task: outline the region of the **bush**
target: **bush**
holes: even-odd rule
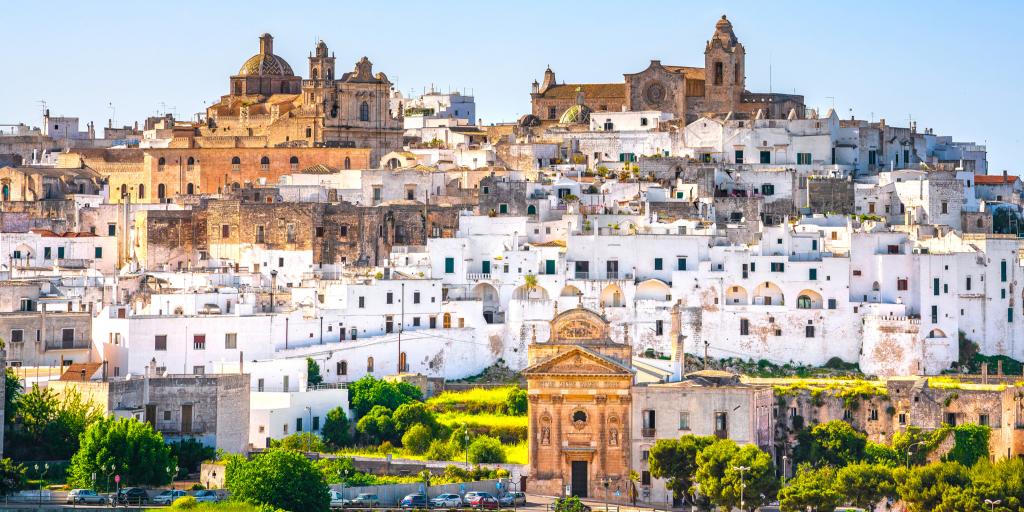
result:
[[[437,421],[434,415],[423,402],[411,402],[399,406],[394,412],[392,416],[396,434],[403,434],[415,425],[419,424],[427,428],[430,433],[434,432],[437,428]]]
[[[183,440],[170,443],[171,453],[177,460],[177,464],[180,468],[178,476],[180,477],[199,470],[202,462],[216,457],[216,448],[205,445],[194,438],[188,438]]]
[[[501,463],[505,462],[505,456],[503,447],[500,441],[494,437],[486,436],[479,436],[469,444],[468,453],[469,461],[473,463]]]
[[[25,488],[26,484],[26,467],[22,464],[16,463],[9,458],[5,458],[0,461],[0,494],[6,495]]]
[[[171,453],[171,448],[165,444],[161,434],[153,430],[151,425],[132,418],[119,418],[107,417],[94,422],[80,437],[81,447],[72,458],[68,473],[68,484],[75,487],[92,488],[92,473],[103,474],[102,466],[116,464],[121,478],[121,486],[154,486],[167,484],[172,477],[165,468],[176,466],[176,462]],[[99,491],[110,490],[105,479],[97,479],[96,486]]]
[[[279,440],[272,440],[271,447],[306,452],[324,452],[325,448],[322,439],[317,434],[310,432],[298,432],[287,436]]]
[[[506,399],[505,410],[506,414],[517,416],[527,415],[528,399],[527,392],[517,386],[509,390]]]
[[[173,502],[172,507],[174,509],[189,510],[195,508],[198,504],[196,498],[192,496],[183,496],[178,498]]]
[[[194,491],[205,490],[206,488],[203,484],[199,483],[193,483],[189,489],[190,490]]]
[[[390,441],[384,441],[379,445],[377,449],[378,453],[383,454],[388,454],[396,452],[396,449]]]
[[[237,460],[230,463],[226,472],[226,485],[233,499],[268,505],[286,510],[299,511],[326,512],[329,508],[330,499],[327,485],[321,472],[302,454],[287,450],[273,449],[248,460]]]
[[[322,430],[322,434],[327,443],[337,448],[347,446],[351,443],[350,428],[350,423],[344,410],[340,407],[335,407],[327,412],[326,418]]]
[[[350,408],[354,418],[361,418],[377,406],[381,406],[393,411],[403,404],[422,400],[422,393],[418,388],[406,382],[393,383],[367,375],[350,384],[348,388],[349,392]]]
[[[554,506],[554,512],[586,512],[589,507],[585,507],[578,497],[574,496],[556,499]]]
[[[449,448],[449,444],[439,439],[432,440],[424,455],[429,460],[437,460],[439,461],[450,460],[452,456],[452,452]]]
[[[431,443],[432,435],[429,428],[421,424],[415,424],[406,431],[402,438],[402,445],[411,453],[417,455],[422,454],[427,451]]]
[[[355,429],[362,434],[364,441],[370,444],[380,443],[386,441],[391,441],[396,439],[396,430],[391,410],[381,405],[377,405],[359,420]]]

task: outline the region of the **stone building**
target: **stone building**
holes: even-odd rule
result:
[[[546,495],[573,495],[581,497],[601,497],[606,489],[627,489],[629,473],[629,433],[631,428],[630,393],[633,377],[631,366],[631,345],[611,340],[608,321],[600,315],[587,309],[575,308],[555,316],[550,325],[552,335],[548,341],[529,345],[529,366],[522,373],[528,384],[529,402],[530,492]]]
[[[357,62],[353,70],[336,76],[335,57],[321,40],[309,57],[309,79],[304,79],[297,75],[285,59],[273,53],[273,37],[269,34],[262,34],[259,52],[244,62],[237,74],[230,76],[230,92],[206,109],[207,123],[198,130],[201,138],[239,137],[267,147],[325,146],[372,149],[371,161],[376,162],[386,153],[400,149],[403,141],[401,113],[392,112],[389,103],[392,84],[384,73],[374,73],[369,59],[364,57]]]
[[[542,83],[534,81],[531,94],[532,115],[548,123],[560,123],[575,122],[583,115],[598,111],[639,111],[648,110],[672,113],[675,118],[691,122],[704,113],[755,113],[762,110],[766,117],[783,118],[794,108],[799,116],[803,116],[804,106],[803,97],[798,95],[754,93],[748,92],[745,87],[745,49],[734,33],[732,24],[724,15],[716,24],[714,33],[706,44],[704,65],[696,67],[662,65],[659,60],[653,60],[644,71],[624,74],[624,83],[586,84],[557,83],[555,72],[547,67]]]

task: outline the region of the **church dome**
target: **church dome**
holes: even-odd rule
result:
[[[585,105],[578,104],[570,107],[561,115],[559,122],[561,124],[580,124],[589,123],[591,111],[591,109]]]
[[[238,73],[239,76],[294,76],[294,73],[290,65],[282,58],[272,53],[273,48],[272,43],[273,39],[271,35],[265,33],[260,38],[260,51],[245,61]]]

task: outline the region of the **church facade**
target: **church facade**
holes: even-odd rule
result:
[[[602,315],[586,309],[576,308],[556,315],[551,322],[551,337],[547,342],[531,343],[528,354],[530,366],[522,372],[528,383],[529,405],[530,492],[549,495],[573,495],[582,497],[603,498],[616,492],[626,493],[629,485],[629,442],[632,372],[630,344],[614,342],[609,335],[609,323]]]
[[[624,83],[588,84],[558,83],[554,72],[548,67],[541,83],[534,81],[531,94],[532,114],[544,122],[564,124],[567,117],[563,115],[571,109],[584,107],[588,111],[655,111],[669,112],[688,123],[705,114],[745,114],[753,116],[762,111],[762,117],[785,118],[793,109],[800,118],[804,113],[804,99],[799,95],[752,93],[745,89],[745,50],[733,31],[732,23],[724,15],[717,23],[712,37],[706,44],[704,65],[700,67],[664,65],[655,59],[641,72],[624,74]]]
[[[359,60],[351,71],[337,75],[334,56],[322,40],[308,57],[309,79],[297,75],[285,59],[273,53],[273,36],[264,33],[260,38],[259,52],[245,61],[237,73],[229,78],[229,92],[207,108],[205,125],[200,128],[197,144],[207,146],[318,147],[371,148],[370,162],[377,162],[382,155],[401,148],[403,140],[401,113],[391,111],[389,101],[392,84],[384,73],[374,73],[372,63],[365,57]]]

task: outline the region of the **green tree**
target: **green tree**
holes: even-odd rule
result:
[[[449,444],[442,440],[438,439],[435,439],[430,442],[429,446],[424,455],[427,460],[442,461],[451,459],[453,451],[450,448]]]
[[[828,465],[839,467],[864,460],[867,441],[866,435],[859,433],[848,423],[839,420],[835,420],[814,426],[809,430],[805,428],[798,433],[798,443],[794,450],[794,462],[798,464],[807,462],[815,466]]]
[[[324,479],[324,475],[303,455],[290,450],[272,449],[247,460],[237,460],[228,465],[226,472],[226,487],[231,493],[233,499],[271,506],[291,511],[327,512],[330,504],[329,489]]]
[[[790,479],[785,487],[779,491],[778,498],[782,512],[801,512],[812,509],[818,512],[832,512],[843,503],[843,495],[835,486],[836,470],[830,466],[815,468],[805,463],[799,467],[794,478]]]
[[[722,439],[708,446],[697,454],[697,468],[693,480],[699,487],[699,492],[716,505],[729,508],[739,507],[741,493],[745,506],[752,507],[762,505],[776,495],[778,485],[770,455],[751,445],[740,447],[732,440]],[[741,467],[750,468],[744,471],[736,469]]]
[[[438,426],[434,413],[428,409],[426,405],[422,402],[411,402],[400,405],[395,411],[392,416],[397,436],[403,434],[410,428],[417,424],[422,425],[427,428],[432,432],[436,431]]]
[[[979,461],[971,470],[971,476],[977,496],[980,502],[986,499],[1002,501],[1000,505],[996,510],[1017,511],[1024,509],[1024,459],[1016,457],[1013,458],[1004,458],[993,464],[985,460]]]
[[[903,464],[897,451],[891,447],[884,444],[876,443],[868,441],[865,450],[865,461],[874,464],[879,464],[892,467],[899,466]]]
[[[978,461],[983,459],[987,460],[990,454],[989,447],[989,441],[991,433],[991,428],[985,425],[971,424],[962,424],[954,427],[952,432],[954,437],[954,446],[942,459],[946,461],[958,462],[967,467],[971,467]]]
[[[964,466],[956,462],[941,462],[913,468],[907,474],[898,484],[897,489],[899,494],[907,505],[909,512],[930,512],[938,510],[950,510],[951,503],[943,503],[947,498],[958,503],[963,497],[959,495],[959,490],[971,487],[972,482],[970,473]]]
[[[348,388],[349,392],[350,408],[353,414],[353,418],[361,418],[376,406],[382,406],[393,411],[403,404],[415,401],[422,401],[422,394],[418,388],[405,382],[393,383],[367,375],[350,384]]]
[[[183,476],[193,472],[199,471],[202,461],[211,460],[216,457],[216,448],[206,445],[194,438],[187,438],[182,440],[169,443],[172,457],[176,458],[179,469],[179,476]]]
[[[651,475],[657,478],[667,479],[667,487],[672,490],[675,497],[680,498],[686,497],[692,484],[693,476],[697,468],[696,463],[697,454],[703,449],[714,443],[717,439],[711,436],[703,436],[685,435],[678,439],[672,439],[658,440],[650,450],[648,461]]]
[[[837,471],[835,481],[836,487],[846,498],[847,502],[864,509],[872,510],[877,503],[884,498],[898,498],[893,468],[884,464],[856,463],[841,468]]]
[[[5,372],[5,407],[4,411],[5,417],[5,425],[11,423],[17,414],[17,407],[18,399],[24,389],[19,378],[12,368],[7,368]]]
[[[899,465],[921,465],[926,464],[928,454],[935,450],[948,431],[944,429],[927,432],[916,426],[908,426],[905,431],[893,433],[891,446],[899,458]]]
[[[505,455],[503,447],[498,439],[493,437],[481,435],[476,437],[470,444],[468,450],[469,461],[473,463],[501,463],[505,462]]]
[[[70,388],[60,395],[47,388],[33,387],[31,391],[18,396],[14,421],[9,433],[9,453],[17,460],[65,460],[70,458],[79,447],[79,436],[92,423],[101,417],[100,411],[93,403],[85,401],[77,390]]]
[[[506,396],[505,405],[505,410],[506,414],[516,416],[522,416],[527,414],[528,404],[528,396],[526,391],[516,386],[511,388]]]
[[[396,430],[391,410],[382,405],[377,405],[360,419],[356,425],[356,429],[363,437],[366,442],[370,444],[377,444],[386,441],[394,440],[396,436]]]
[[[284,437],[279,440],[273,440],[271,444],[273,448],[278,448],[302,452],[321,452],[325,451],[324,443],[320,436],[312,432],[297,432]]]
[[[323,380],[320,372],[321,372],[319,364],[313,359],[307,356],[306,360],[307,364],[307,381],[308,385],[315,386],[321,384]]]
[[[165,444],[161,435],[148,423],[140,422],[132,418],[121,418],[105,417],[89,426],[80,438],[80,449],[73,455],[68,472],[68,483],[75,487],[92,487],[92,473],[97,473],[96,486],[103,490],[111,490],[106,480],[100,476],[109,474],[109,470],[102,469],[115,465],[117,474],[121,475],[121,485],[162,485],[170,482],[171,476],[166,469],[178,465],[171,453],[171,448]]]
[[[9,458],[5,458],[0,461],[0,494],[5,496],[14,492],[25,488],[27,483],[26,474],[26,467],[22,464],[16,463]]]
[[[416,424],[409,428],[402,437],[402,444],[410,453],[418,455],[426,452],[430,446],[432,438],[431,430],[427,427],[421,424]]]
[[[352,486],[354,479],[359,479],[356,475],[358,472],[355,468],[353,459],[349,457],[337,457],[333,458],[325,458],[316,460],[314,464],[323,475],[325,480],[329,484],[335,484],[344,481],[346,485]]]
[[[556,499],[554,506],[554,512],[586,512],[590,509],[582,503],[578,497],[574,496],[567,497]]]
[[[351,428],[348,418],[343,408],[339,406],[332,409],[327,412],[325,421],[322,428],[322,435],[327,442],[334,447],[338,448],[348,446],[351,442],[350,428]]]

